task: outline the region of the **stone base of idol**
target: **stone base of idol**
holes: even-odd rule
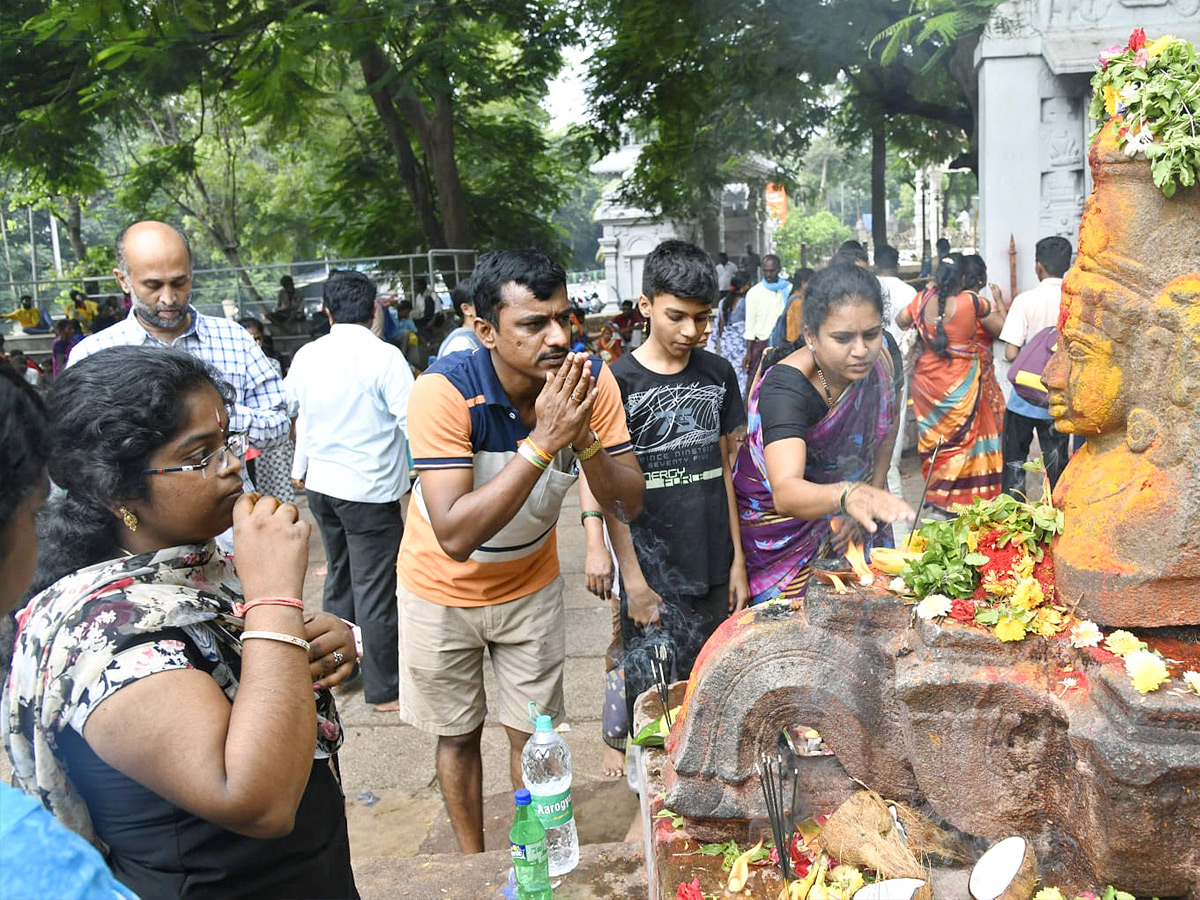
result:
[[[506,849],[470,855],[446,854],[405,857],[367,857],[354,859],[355,878],[362,900],[486,900],[503,897],[502,890],[506,885],[512,858]],[[568,875],[551,879],[555,900],[643,900],[647,896],[641,846],[633,843],[586,844],[580,849],[580,865]]]
[[[913,620],[912,606],[876,586],[841,594],[815,583],[800,609],[763,606],[726,620],[702,650],[665,749],[644,754],[642,803],[651,897],[674,897],[677,884],[698,876],[707,891],[720,881],[719,860],[690,854],[698,844],[735,839],[745,849],[770,832],[754,761],[779,750],[784,728],[815,729],[827,754],[806,755],[800,762],[799,818],[830,812],[862,785],[914,808],[964,836],[975,857],[992,842],[1015,834],[1031,842],[1045,883],[1070,891],[1103,889],[1108,883],[1140,896],[1200,898],[1200,698],[1172,688],[1141,695],[1134,690],[1120,660],[1104,651],[1076,651],[1064,637],[1004,643],[988,632],[947,619],[938,624]],[[1195,633],[1140,634],[1167,658],[1194,669],[1200,662]],[[640,697],[638,726],[661,712],[656,695]],[[676,828],[665,809],[682,818]]]

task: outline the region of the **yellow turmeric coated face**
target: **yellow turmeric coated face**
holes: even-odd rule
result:
[[[1060,320],[1060,337],[1058,349],[1047,366],[1043,378],[1048,390],[1048,407],[1059,431],[1075,434],[1094,435],[1124,430],[1128,406],[1123,394],[1124,378],[1113,341],[1105,327],[1105,314],[1097,302],[1100,294],[1123,290],[1101,276],[1072,269],[1063,285],[1063,314]]]

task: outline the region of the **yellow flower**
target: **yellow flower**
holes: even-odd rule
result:
[[[968,549],[973,553],[977,550],[979,534],[976,530],[969,530],[966,537]]]
[[[1169,45],[1180,40],[1173,35],[1164,35],[1159,38],[1149,42],[1145,46],[1146,53],[1149,58],[1154,58],[1161,54]]]
[[[1032,576],[1035,563],[1034,559],[1027,553],[1023,553],[1012,566],[1012,573],[1019,579],[1026,579]]]
[[[1044,637],[1051,637],[1059,633],[1063,629],[1064,617],[1060,611],[1050,606],[1046,606],[1039,609],[1031,626],[1034,632]]]
[[[1167,669],[1162,659],[1156,654],[1146,650],[1137,650],[1129,654],[1125,659],[1125,667],[1134,689],[1141,693],[1147,693],[1158,689],[1169,677]]]
[[[1026,627],[1019,619],[1009,616],[1005,616],[1000,619],[995,627],[995,633],[997,638],[1002,641],[1009,642],[1019,641],[1024,639],[1026,635]]]
[[[919,533],[914,533],[911,537],[906,549],[916,552],[924,552],[928,545],[927,539]]]
[[[1145,644],[1128,631],[1118,630],[1111,633],[1105,641],[1105,648],[1110,652],[1120,657],[1126,657],[1132,653],[1145,649]]]
[[[1114,87],[1110,84],[1104,85],[1104,103],[1106,114],[1111,117],[1117,113],[1117,99]]]
[[[1182,676],[1186,689],[1200,696],[1200,671],[1188,670],[1183,673]]]
[[[994,571],[986,572],[982,581],[982,586],[986,593],[994,597],[1005,597],[1011,595],[1017,584],[1011,579],[1000,579]]]
[[[1035,894],[1033,900],[1065,900],[1064,896],[1059,888],[1055,887],[1045,887]]]
[[[1010,601],[1015,608],[1023,610],[1032,610],[1039,606],[1045,598],[1040,583],[1034,579],[1026,577],[1019,582],[1012,594]]]

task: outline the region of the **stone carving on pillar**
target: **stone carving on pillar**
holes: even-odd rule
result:
[[[1083,131],[1083,107],[1081,98],[1056,95],[1042,98],[1039,131],[1041,154],[1041,208],[1038,236],[1058,235],[1074,238],[1083,206],[1084,175],[1081,142]],[[1043,89],[1053,89],[1054,83],[1050,82]]]
[[[1105,125],[1089,153],[1095,186],[1082,216],[1077,261],[1064,280],[1059,346],[1044,375],[1058,430],[1088,438],[1059,481],[1053,498],[1066,517],[1065,530],[1053,547],[1057,583],[1064,600],[1079,602],[1078,614],[1109,626],[1151,627],[1200,624],[1200,480],[1196,476],[1196,448],[1200,439],[1200,187],[1181,188],[1170,200],[1152,183],[1149,163],[1142,157],[1129,158],[1118,148],[1114,120]]]

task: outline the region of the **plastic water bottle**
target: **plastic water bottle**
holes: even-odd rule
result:
[[[552,890],[549,878],[545,830],[531,807],[531,797],[528,790],[518,789],[514,795],[516,814],[510,833],[510,848],[516,883],[516,897],[520,900],[552,900]]]
[[[532,797],[534,809],[545,830],[550,876],[555,877],[571,872],[578,865],[579,857],[578,837],[571,800],[571,754],[564,740],[553,728],[551,716],[539,715],[536,720],[535,732],[528,740],[522,752],[521,763],[523,781]]]

